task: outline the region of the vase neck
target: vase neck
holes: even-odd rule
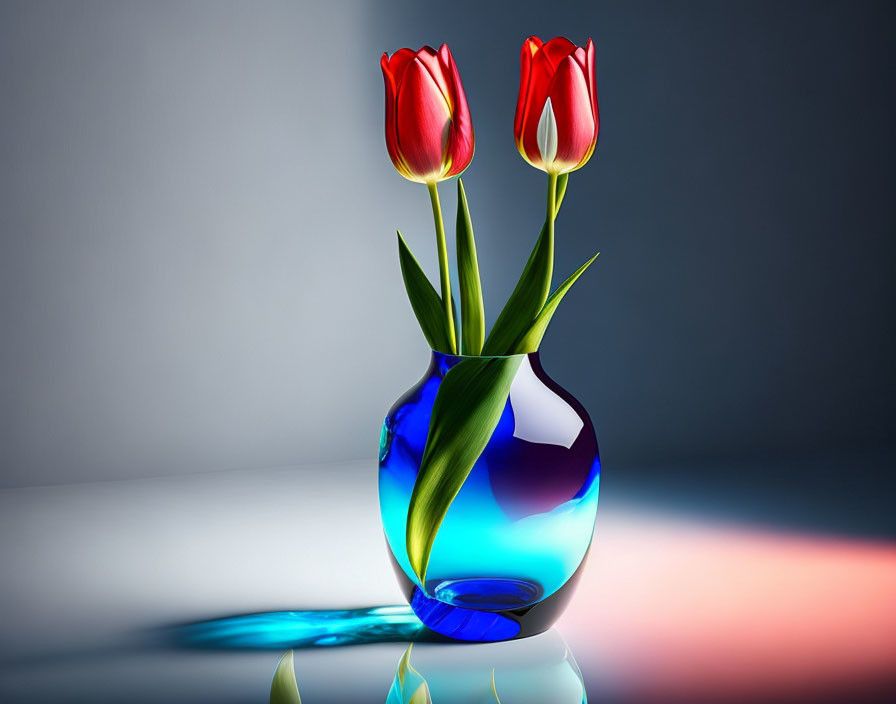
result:
[[[467,360],[480,360],[499,359],[518,358],[520,359],[528,357],[530,363],[533,369],[540,369],[539,352],[535,352],[512,355],[479,356],[447,354],[433,350],[431,353],[431,368],[438,370],[439,376],[443,376],[450,369],[460,363]]]

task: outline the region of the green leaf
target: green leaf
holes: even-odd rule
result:
[[[599,256],[598,252],[564,281],[550,297],[537,317],[530,327],[514,346],[514,351],[520,353],[527,353],[537,351],[549,323],[560,302],[575,282],[594,261]]]
[[[517,284],[497,319],[483,347],[482,354],[487,355],[512,354],[515,342],[522,337],[535,320],[545,303],[550,292],[553,268],[554,242],[548,222],[546,221]],[[555,218],[568,185],[568,174],[562,174],[557,178],[556,195]]]
[[[454,331],[460,331],[460,327],[458,321],[458,311],[459,309],[456,303],[453,292],[451,296],[452,308],[452,315],[454,323]]]
[[[399,259],[403,278],[409,300],[428,344],[434,350],[446,353],[452,352],[441,298],[432,285],[409,248],[402,235],[398,232]]]
[[[484,307],[477,255],[471,218],[462,180],[458,177],[457,188],[456,245],[461,304],[461,353],[467,355],[479,355],[482,350],[485,334]]]
[[[568,186],[569,173],[562,174],[558,177],[556,189],[556,200],[554,216],[556,218],[558,214]]]
[[[491,675],[491,693],[494,698],[496,704],[501,704],[500,700],[497,693],[495,679],[495,670],[493,667]]]
[[[270,704],[301,704],[300,697],[295,676],[293,650],[289,650],[281,659],[276,670],[272,681],[270,695]]]
[[[421,585],[425,585],[426,572],[436,535],[449,507],[490,439],[504,409],[512,381],[522,360],[521,356],[511,357],[472,357],[459,362],[447,372],[439,387],[433,407],[427,439],[419,471],[409,504],[406,529],[406,544],[408,557]]]

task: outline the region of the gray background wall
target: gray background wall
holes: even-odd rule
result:
[[[435,259],[426,193],[394,173],[383,148],[380,52],[449,42],[464,78],[477,134],[477,154],[465,178],[476,225],[488,312],[493,320],[514,283],[540,225],[544,179],[517,156],[511,136],[520,43],[530,33],[596,39],[602,125],[597,157],[573,177],[558,227],[557,273],[563,276],[599,248],[602,258],[564,302],[542,349],[546,368],[586,404],[596,421],[606,467],[689,464],[893,449],[894,408],[894,180],[892,9],[884,3],[515,3],[454,2],[450,12],[422,2],[282,3],[5,2],[0,7],[0,486],[12,486],[373,457],[383,412],[426,366],[426,349],[405,299],[395,258],[394,228],[399,225],[433,274]],[[862,476],[870,483],[890,475],[885,466]]]

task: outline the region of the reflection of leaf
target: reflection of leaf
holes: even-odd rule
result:
[[[551,318],[565,295],[575,282],[594,261],[600,253],[598,253],[584,264],[565,280],[554,292],[547,301],[537,317],[514,346],[513,351],[517,353],[527,353],[537,351]]]
[[[294,668],[293,650],[289,650],[281,659],[275,672],[271,685],[270,704],[302,704],[298,690]]]
[[[413,644],[410,644],[404,653],[399,663],[395,679],[386,704],[432,704],[428,686],[424,678],[410,664],[410,657]]]
[[[427,439],[419,471],[409,504],[406,529],[406,547],[411,566],[423,586],[431,551],[438,530],[451,504],[491,437],[504,409],[512,381],[522,360],[522,356],[485,358],[473,357],[463,360],[447,372],[439,387],[433,407]]]
[[[409,666],[409,660],[413,644],[412,642],[408,646],[400,660],[397,671],[397,677],[400,684],[403,688]]]
[[[432,704],[432,702],[427,684],[424,681],[409,700],[408,704]]]
[[[548,298],[552,279],[554,252],[554,238],[549,223],[545,223],[516,286],[494,324],[481,352],[486,355],[500,355],[513,354],[515,350],[514,343],[521,337],[536,318]],[[555,218],[563,198],[567,186],[568,174],[562,174],[557,180],[556,193]]]
[[[496,690],[495,675],[495,670],[493,667],[491,675],[491,692],[495,700],[496,704],[501,704],[501,703]]]
[[[408,297],[426,340],[432,349],[446,353],[452,353],[452,346],[448,336],[448,328],[441,299],[407,245],[400,232],[398,232],[399,258],[403,277]]]

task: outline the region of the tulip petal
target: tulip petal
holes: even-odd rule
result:
[[[388,68],[392,75],[397,85],[400,84],[404,71],[409,63],[415,58],[415,52],[407,48],[401,48],[395,52],[388,60]]]
[[[441,64],[439,54],[432,47],[424,46],[417,52],[416,57],[428,70],[433,80],[439,88],[450,110],[452,106],[449,87],[446,77],[446,72]]]
[[[416,180],[429,181],[437,179],[441,175],[447,133],[450,123],[450,114],[447,103],[438,86],[425,66],[418,58],[408,64],[399,87],[396,104],[397,118],[397,142],[399,151],[409,169],[415,175]]]
[[[542,46],[533,56],[529,81],[529,85],[522,122],[522,129],[519,140],[520,150],[526,159],[536,167],[541,168],[541,153],[538,147],[537,138],[537,132],[539,121],[544,109],[554,71],[548,58]]]
[[[585,73],[588,83],[589,93],[591,97],[593,116],[595,125],[594,144],[597,140],[599,131],[599,116],[598,97],[596,83],[595,64],[595,49],[592,41],[589,37],[586,47],[586,56]]]
[[[522,135],[527,97],[530,90],[530,82],[532,62],[533,57],[542,45],[542,41],[538,37],[532,36],[526,39],[521,50],[521,63],[520,88],[515,115],[514,132],[518,147],[522,146]]]
[[[582,165],[589,154],[595,138],[596,128],[593,111],[593,103],[584,73],[574,58],[570,55],[559,65],[549,92],[553,107],[553,113],[556,119],[558,145],[556,159],[562,171],[568,171]]]
[[[543,45],[542,52],[550,63],[552,68],[556,70],[562,61],[575,52],[577,48],[572,42],[564,37],[556,37]]]
[[[385,92],[385,136],[387,149],[394,166],[403,177],[410,178],[410,174],[400,154],[397,143],[396,102],[396,84],[393,74],[390,69],[388,56],[384,53],[381,59],[381,66],[384,78]]]
[[[395,83],[394,78],[389,67],[389,61],[388,54],[384,52],[381,58],[380,62],[385,81],[392,84],[394,93],[394,87]]]
[[[462,173],[467,167],[472,159],[475,147],[475,140],[471,117],[465,93],[456,64],[448,46],[443,44],[438,54],[448,77],[449,97],[452,110],[452,116],[449,130],[446,157],[448,162],[444,177],[451,177]]]
[[[544,167],[549,170],[557,154],[558,148],[558,132],[556,119],[552,107],[550,98],[548,98],[538,124],[537,133],[537,140],[539,150]]]

